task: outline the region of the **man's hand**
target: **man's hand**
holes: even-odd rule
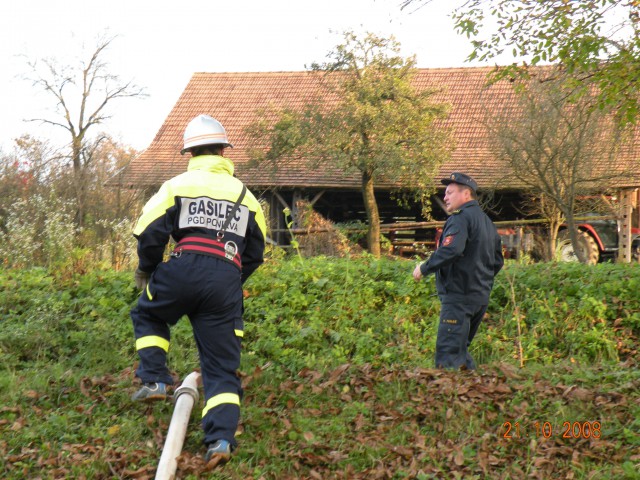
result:
[[[419,263],[415,268],[413,272],[413,276],[415,281],[420,281],[423,275],[422,274],[420,268],[421,265]]]
[[[137,268],[134,274],[134,278],[136,286],[139,290],[145,290],[148,284],[151,274],[149,273],[144,272],[138,268]]]

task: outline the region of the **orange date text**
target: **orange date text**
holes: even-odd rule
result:
[[[522,422],[505,421],[502,425],[500,432],[503,437],[507,439],[528,438],[550,438],[554,436],[569,439],[585,439],[590,438],[599,439],[602,435],[602,424],[598,421],[573,421],[575,422],[566,421],[562,422],[561,426],[548,421]]]

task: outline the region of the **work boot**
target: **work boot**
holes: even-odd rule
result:
[[[217,460],[216,464],[223,464],[229,461],[231,456],[231,446],[229,441],[223,440],[217,440],[216,442],[208,445],[208,449],[205,458],[205,460],[207,463],[214,459]]]
[[[166,388],[166,384],[159,382],[155,382],[153,383],[144,383],[142,387],[131,397],[133,401],[137,401],[146,402],[152,401],[163,400],[167,398]]]

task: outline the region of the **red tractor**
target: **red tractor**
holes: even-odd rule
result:
[[[619,230],[618,223],[614,220],[595,220],[591,221],[584,221],[577,225],[579,232],[579,241],[581,244],[588,264],[595,264],[599,262],[613,260],[617,257],[619,245],[618,241]],[[557,250],[560,260],[567,261],[577,261],[578,259],[570,240],[568,231],[566,227],[559,230],[557,245]],[[640,258],[640,228],[632,228],[632,257],[637,260]]]
[[[595,219],[591,221],[583,221],[577,225],[579,240],[584,252],[588,265],[606,261],[615,261],[618,251],[618,223],[614,220]],[[527,228],[522,232],[523,236],[519,239],[516,228],[497,228],[502,240],[505,258],[517,258],[517,249],[529,253],[535,250],[535,243],[534,238],[541,235],[541,231],[534,228]],[[561,261],[579,261],[570,239],[566,226],[562,226],[559,231],[556,246],[557,257]],[[631,250],[632,256],[636,261],[640,261],[640,228],[632,228],[632,243]],[[436,232],[436,244],[442,232],[440,228]],[[534,258],[541,258],[534,253]],[[593,214],[594,217],[600,214]]]

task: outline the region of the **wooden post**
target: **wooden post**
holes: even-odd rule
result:
[[[516,230],[517,233],[516,238],[516,258],[519,262],[522,258],[523,254],[524,251],[523,242],[524,237],[523,232],[524,230],[522,226],[518,226]]]
[[[635,225],[636,227],[640,227],[640,208],[638,208],[640,205],[640,189],[636,189],[636,191],[634,199],[634,208],[636,211],[636,220]]]
[[[293,223],[293,228],[301,228],[301,221],[298,209],[298,202],[304,198],[302,193],[299,189],[295,189],[293,192],[292,204],[291,209],[291,215]]]
[[[287,230],[283,216],[283,208],[290,208],[290,207],[278,191],[274,191],[270,203],[270,220],[275,223],[275,228],[272,228],[272,232],[275,233],[275,240],[278,245],[284,244],[287,238],[286,234]]]
[[[631,254],[631,243],[632,239],[631,235],[632,217],[634,198],[636,194],[636,189],[631,189],[627,188],[620,191],[620,205],[619,228],[618,263],[630,263],[632,259]]]

